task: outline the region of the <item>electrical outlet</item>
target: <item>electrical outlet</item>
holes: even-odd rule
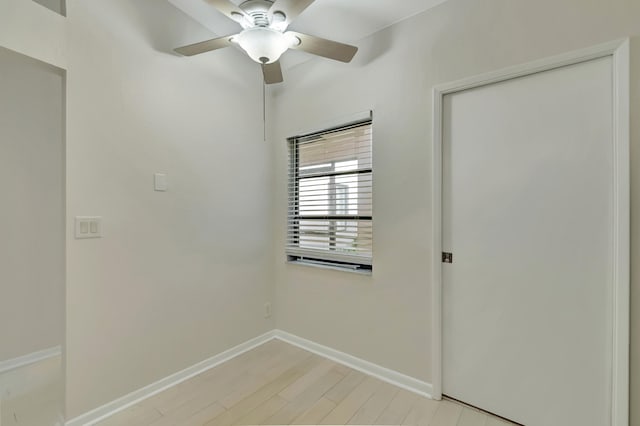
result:
[[[264,318],[270,318],[272,314],[272,306],[270,302],[266,302],[264,305]]]

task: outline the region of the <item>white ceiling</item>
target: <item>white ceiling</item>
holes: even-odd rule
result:
[[[317,0],[294,21],[290,28],[297,31],[333,40],[352,44],[382,29],[442,3],[447,0]],[[236,33],[241,29],[238,24],[225,17],[204,0],[168,0],[174,5],[218,36],[228,35]],[[288,68],[312,58],[314,56],[298,51],[288,51],[281,60],[283,68]],[[232,0],[236,5],[245,0]]]

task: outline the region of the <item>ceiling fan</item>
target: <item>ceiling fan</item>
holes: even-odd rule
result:
[[[187,56],[191,56],[230,46],[237,45],[243,49],[251,59],[261,64],[266,85],[283,82],[282,72],[279,60],[282,54],[290,48],[307,52],[316,55],[347,63],[351,61],[358,49],[357,47],[293,31],[287,31],[288,25],[316,0],[247,0],[237,6],[229,0],[205,0],[223,14],[238,23],[243,29],[240,33],[217,38],[181,47],[174,49],[177,53]]]

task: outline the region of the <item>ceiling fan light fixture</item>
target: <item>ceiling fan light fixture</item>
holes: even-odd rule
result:
[[[277,61],[280,57],[291,45],[291,39],[281,32],[267,27],[256,27],[246,29],[232,40],[238,43],[243,50],[256,62],[263,64],[270,64]]]

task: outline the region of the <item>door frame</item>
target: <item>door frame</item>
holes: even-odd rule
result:
[[[630,51],[628,38],[517,66],[437,86],[433,90],[433,122],[432,183],[433,211],[432,224],[432,388],[432,397],[437,400],[442,399],[442,341],[443,337],[442,310],[442,196],[443,178],[442,174],[443,116],[443,102],[446,95],[601,58],[609,57],[613,58],[613,158],[614,162],[613,235],[613,326],[611,378],[611,426],[628,426],[629,416],[630,264],[630,156],[629,152],[630,138]]]

